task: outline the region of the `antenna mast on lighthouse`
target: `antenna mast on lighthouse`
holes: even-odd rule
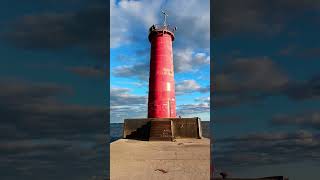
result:
[[[163,21],[164,26],[167,26],[166,21],[168,14],[163,10],[161,10],[161,11],[164,16],[164,23]]]

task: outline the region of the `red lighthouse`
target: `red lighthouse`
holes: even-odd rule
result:
[[[150,62],[150,69],[148,103],[148,118],[130,119],[125,119],[124,124],[123,137],[128,138],[155,141],[171,141],[177,138],[202,138],[201,127],[201,121],[199,117],[187,118],[176,117],[176,109],[175,88],[174,73],[173,58],[172,43],[175,39],[174,34],[176,27],[173,28],[166,24],[167,13],[163,12],[164,16],[164,23],[160,25],[152,25],[149,30],[149,35],[148,37],[151,45]]]
[[[149,35],[148,37],[151,44],[150,63],[149,91],[148,104],[148,118],[176,118],[176,110],[175,87],[174,75],[173,58],[172,43],[174,40],[174,32],[176,28],[172,28],[166,24],[166,18],[167,14],[165,12],[161,12],[164,14],[164,21],[163,25],[152,25],[149,30]]]

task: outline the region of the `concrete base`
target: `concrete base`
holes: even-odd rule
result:
[[[173,128],[172,121],[170,120],[152,120],[151,123],[150,131],[149,136],[149,141],[172,141],[173,139],[172,126]]]
[[[194,138],[198,139],[202,138],[201,121],[198,117],[192,118],[152,118],[130,119],[124,119],[123,138],[129,139],[146,140],[150,139],[153,140],[171,140],[179,138]],[[166,127],[168,123],[171,127]]]
[[[173,142],[153,141],[143,141],[127,139],[120,139],[110,144],[110,176],[111,180],[190,180],[210,180],[210,140],[206,138],[201,139],[177,139]]]

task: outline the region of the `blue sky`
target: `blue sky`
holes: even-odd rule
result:
[[[163,19],[161,9],[166,10],[169,15],[167,22],[173,26],[177,26],[178,29],[175,34],[175,39],[173,47],[176,88],[176,99],[178,116],[187,117],[199,117],[206,122],[210,120],[209,104],[210,98],[210,27],[210,12],[208,0],[192,1],[182,4],[178,1],[111,1],[110,38],[110,60],[111,112],[111,123],[122,122],[126,118],[142,117],[143,118],[147,116],[147,102],[149,65],[150,57],[150,45],[148,39],[148,29],[153,24],[163,24]]]

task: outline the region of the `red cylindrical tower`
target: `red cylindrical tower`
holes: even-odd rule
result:
[[[150,65],[149,89],[148,106],[148,118],[176,118],[176,111],[175,88],[174,75],[173,58],[172,43],[174,40],[174,32],[176,28],[172,29],[165,24],[163,25],[154,25],[150,28],[149,33],[149,40],[151,44]]]

